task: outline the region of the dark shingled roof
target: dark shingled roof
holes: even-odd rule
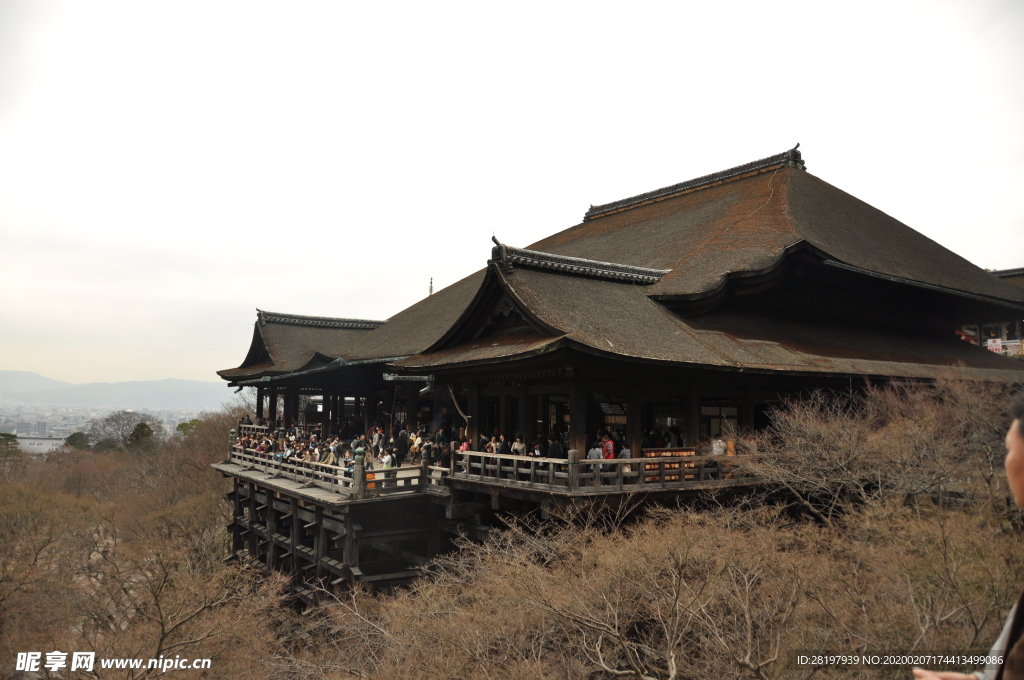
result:
[[[390,318],[379,328],[366,334],[343,358],[354,361],[380,358],[403,357],[419,353],[432,345],[453,325],[475,296],[484,278],[485,270],[481,270],[421,300]]]
[[[1024,365],[962,342],[950,331],[950,337],[919,336],[810,319],[791,319],[719,308],[685,319],[661,304],[668,299],[704,298],[722,289],[731,277],[771,272],[791,253],[805,249],[832,266],[909,285],[924,285],[1011,303],[1024,301],[1024,290],[981,269],[886,214],[807,173],[796,150],[589,210],[584,222],[522,249],[498,244],[487,267],[401,311],[384,323],[260,313],[249,355],[239,368],[218,372],[228,380],[297,371],[301,367],[328,371],[351,362],[393,362],[410,369],[476,364],[536,355],[566,346],[624,358],[722,369],[931,378],[958,364],[967,378],[1020,382],[1024,376]],[[497,303],[507,316],[509,300],[523,308],[528,328],[514,325],[481,337]]]
[[[719,311],[684,320],[643,294],[644,288],[630,284],[517,267],[508,275],[493,267],[489,275],[498,277],[514,299],[563,335],[547,336],[532,333],[476,339],[456,347],[429,354],[410,357],[401,366],[415,368],[487,362],[534,355],[570,341],[599,352],[629,358],[713,368],[920,378],[934,378],[955,367],[966,378],[1011,382],[1024,382],[1024,365],[967,343],[955,337],[915,336],[803,319],[782,319],[765,315]]]
[[[384,322],[377,321],[308,316],[276,313],[257,310],[258,315],[249,352],[240,367],[218,371],[218,375],[227,380],[236,380],[296,371],[313,363],[315,359],[326,360],[340,357],[350,350],[359,338]]]
[[[719,290],[729,274],[763,272],[777,265],[788,251],[806,246],[835,260],[877,273],[1009,301],[1024,301],[1022,289],[999,279],[870,205],[834,187],[778,155],[779,162],[742,173],[724,171],[717,180],[688,187],[684,182],[676,191],[661,190],[663,195],[605,212],[591,213],[586,221],[528,246],[532,250],[574,257],[617,262],[642,267],[673,270],[645,290],[650,296],[697,297]]]

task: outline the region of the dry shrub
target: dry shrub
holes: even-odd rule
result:
[[[409,678],[653,678],[906,677],[907,669],[790,669],[787,664],[793,651],[987,651],[1024,579],[1024,553],[1016,512],[1008,509],[1000,468],[1006,391],[947,378],[934,385],[873,388],[854,401],[817,395],[777,413],[773,430],[753,442],[765,473],[781,491],[728,507],[707,504],[711,509],[650,510],[641,520],[622,523],[583,508],[546,523],[530,517],[508,517],[508,528],[482,544],[465,541],[459,553],[436,562],[430,575],[408,591],[387,599],[360,590],[308,616],[308,645],[282,652],[274,672],[295,678],[391,677],[397,670]]]
[[[752,447],[756,454],[755,472],[783,489],[802,510],[828,525],[853,505],[861,506],[870,501],[902,501],[919,496],[974,503],[985,497],[990,502],[1006,501],[1006,489],[1002,466],[1006,422],[1004,410],[1010,394],[1005,386],[974,383],[947,376],[930,385],[915,384],[882,388],[870,387],[858,397],[844,398],[817,392],[805,400],[791,402],[773,413],[773,426],[754,440]]]
[[[1008,505],[1000,468],[1006,391],[951,379],[929,386],[873,388],[854,401],[816,397],[777,413],[774,429],[752,443],[773,491],[735,504],[708,502],[697,508],[651,509],[633,519],[580,506],[550,520],[517,515],[485,542],[462,541],[460,551],[436,561],[415,585],[388,597],[361,589],[325,594],[324,604],[297,617],[279,605],[280,581],[220,560],[227,553],[225,485],[207,465],[223,456],[228,417],[195,435],[145,455],[110,453],[28,465],[0,490],[0,664],[24,649],[94,649],[110,656],[145,656],[180,645],[192,656],[212,656],[216,677],[502,679],[909,677],[906,669],[846,671],[788,669],[789,653],[988,649],[1024,579],[1024,554],[1018,513]]]
[[[43,460],[24,461],[0,482],[0,668],[13,669],[17,651],[95,651],[98,657],[156,658],[160,656],[212,659],[211,671],[187,671],[195,677],[266,677],[268,659],[277,645],[277,621],[289,619],[287,610],[280,609],[284,577],[266,575],[251,565],[224,563],[229,543],[223,528],[230,518],[224,495],[225,483],[209,464],[224,459],[230,416],[207,413],[203,423],[189,436],[165,441],[148,451],[104,452],[72,451]],[[149,677],[153,670],[100,671],[103,677]]]

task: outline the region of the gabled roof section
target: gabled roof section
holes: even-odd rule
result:
[[[365,334],[344,357],[347,361],[362,361],[409,356],[423,351],[432,345],[449,330],[474,298],[483,281],[486,270],[479,271],[419,301],[390,318],[382,326]]]
[[[221,377],[230,381],[282,374],[302,369],[316,360],[326,362],[342,356],[351,349],[361,336],[381,325],[381,321],[296,315],[257,310],[257,317],[249,350],[240,367],[218,371]]]
[[[902,332],[841,325],[802,318],[785,318],[771,314],[754,314],[725,310],[683,319],[644,294],[643,289],[628,283],[565,275],[553,271],[519,268],[508,274],[495,271],[483,288],[499,284],[543,323],[562,335],[542,335],[531,329],[496,336],[464,339],[456,344],[441,343],[398,364],[404,369],[423,370],[501,362],[531,357],[563,346],[625,360],[664,363],[722,370],[864,376],[891,376],[931,379],[953,370],[966,378],[1015,383],[1024,382],[1024,365],[959,340],[956,336],[910,335]]]
[[[797,145],[788,151],[745,164],[628,198],[597,206],[591,205],[584,217],[585,221],[637,206],[673,197],[690,191],[715,185],[729,180],[774,170],[784,165],[804,169],[805,165]]]
[[[489,264],[499,264],[506,273],[511,272],[514,266],[523,266],[536,269],[549,270],[569,274],[647,285],[656,283],[670,270],[642,267],[566,256],[512,247],[499,242],[496,238],[491,237],[495,244]]]
[[[755,162],[591,209],[582,223],[527,246],[529,250],[570,257],[670,271],[645,289],[646,294],[665,299],[695,299],[716,293],[735,278],[772,272],[790,253],[806,248],[826,258],[871,272],[1007,301],[1024,301],[1023,289],[997,278],[883,212],[808,173],[796,148]]]
[[[324,317],[277,313],[257,309],[259,325],[265,325],[269,323],[322,328],[331,328],[357,330],[372,330],[382,325],[384,321]]]
[[[495,345],[501,344],[503,336],[534,336],[538,338],[550,338],[562,335],[560,330],[541,321],[531,309],[521,301],[505,281],[507,273],[502,271],[497,263],[490,261],[484,279],[473,298],[448,330],[422,353],[431,354],[465,344],[471,344],[485,338]]]

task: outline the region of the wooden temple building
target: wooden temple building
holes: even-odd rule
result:
[[[406,469],[386,486],[357,467],[355,478],[273,464],[238,451],[217,468],[235,480],[235,548],[301,577],[330,576],[332,581],[363,580],[397,583],[416,574],[414,567],[444,547],[452,532],[486,532],[488,513],[569,502],[581,497],[680,494],[747,483],[742,474],[679,450],[642,465],[618,462],[602,473],[579,461],[587,434],[601,427],[621,429],[634,457],[641,457],[645,431],[675,429],[683,446],[694,447],[721,432],[764,427],[773,403],[815,389],[848,391],[872,381],[927,381],[954,367],[964,378],[1024,384],[1024,364],[963,341],[956,329],[1023,316],[1024,290],[981,269],[909,227],[808,172],[798,149],[588,210],[580,223],[524,248],[496,240],[484,268],[382,322],[258,312],[252,343],[240,367],[218,372],[232,386],[257,388],[260,417],[287,428],[301,415],[335,430],[346,417],[389,427],[401,423],[468,428],[471,441],[495,429],[527,439],[567,428],[574,456],[560,464],[471,454],[457,456],[450,471]],[[314,397],[321,406],[317,413],[298,413],[301,395]]]

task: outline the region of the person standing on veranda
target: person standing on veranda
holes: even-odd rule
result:
[[[938,672],[917,668],[913,669],[914,680],[1024,680],[1024,591],[1008,615],[1004,627],[989,652],[989,656],[1002,657],[1003,665],[990,664],[982,671],[966,674],[955,672]],[[1007,452],[1005,464],[1008,485],[1018,507],[1024,508],[1024,392],[1017,395],[1010,408],[1011,422],[1005,440]]]

